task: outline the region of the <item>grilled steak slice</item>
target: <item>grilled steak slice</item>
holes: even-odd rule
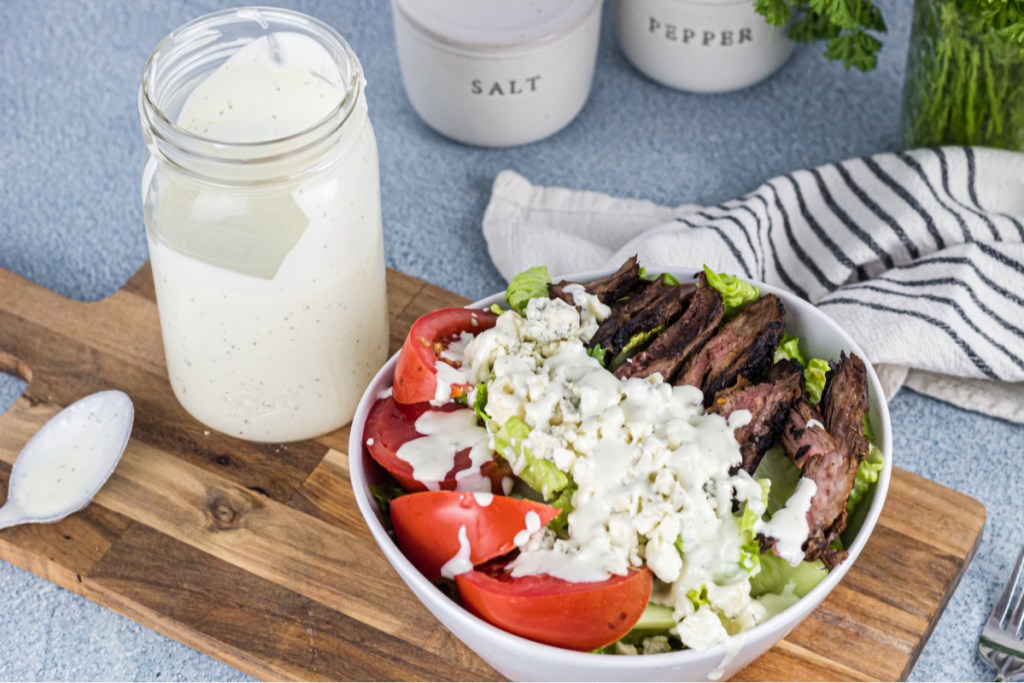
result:
[[[679,314],[694,294],[696,286],[691,284],[685,285],[667,285],[660,279],[649,284],[638,294],[633,295],[625,302],[613,308],[611,316],[601,323],[588,345],[592,349],[600,346],[605,349],[609,360],[618,355],[629,343],[634,336],[641,333],[649,332],[662,325],[666,325]]]
[[[848,357],[842,354],[839,362],[832,364],[822,396],[821,413],[803,397],[799,398],[788,413],[781,440],[786,453],[803,472],[803,476],[813,480],[817,487],[807,514],[809,532],[804,558],[810,560],[821,559],[831,568],[845,559],[846,553],[828,547],[846,527],[846,504],[858,469],[868,450],[868,443],[863,434],[862,420],[868,409],[866,371],[862,362],[855,354]]]
[[[842,353],[839,362],[832,362],[822,393],[820,406],[825,427],[844,451],[859,464],[867,456],[869,445],[864,433],[863,420],[868,410],[868,398],[866,369],[862,360],[855,353],[848,356]]]
[[[797,467],[802,469],[811,458],[825,455],[836,449],[835,441],[825,429],[820,413],[802,396],[793,405],[787,417],[781,436],[781,442],[784,450]]]
[[[741,468],[749,473],[754,472],[765,453],[771,446],[782,427],[793,402],[800,397],[802,389],[802,378],[800,374],[785,373],[775,381],[767,381],[753,386],[743,377],[738,378],[735,385],[718,393],[708,412],[720,414],[728,418],[735,410],[748,410],[751,415],[750,422],[735,430],[734,434],[740,446],[742,458]]]
[[[725,323],[711,339],[682,365],[673,381],[677,385],[685,384],[700,387],[704,393],[704,405],[709,406],[718,392],[734,384],[739,376],[749,379],[756,378],[768,368],[785,329],[785,308],[776,295],[768,294],[748,304],[731,320]]]
[[[722,320],[724,309],[721,297],[717,291],[708,286],[703,272],[698,279],[698,287],[689,305],[681,317],[656,337],[648,347],[618,368],[614,373],[618,378],[647,377],[659,372],[669,382],[677,370],[688,357],[708,340]]]
[[[624,298],[644,288],[649,283],[640,277],[639,268],[637,257],[633,256],[629,259],[612,275],[584,284],[585,291],[598,297],[602,303],[609,304]],[[561,299],[574,306],[573,296],[564,291],[564,287],[573,283],[564,280],[558,283],[549,283],[548,288],[550,297]]]

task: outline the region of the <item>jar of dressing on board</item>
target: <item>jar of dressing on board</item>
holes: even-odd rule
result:
[[[364,93],[365,82],[359,60],[343,38],[324,23],[292,11],[267,8],[241,8],[210,14],[181,26],[159,44],[146,63],[139,97],[143,131],[149,153],[142,184],[145,220],[169,377],[176,398],[196,419],[226,434],[254,441],[279,442],[315,437],[348,423],[364,388],[387,357],[388,335],[377,148]]]

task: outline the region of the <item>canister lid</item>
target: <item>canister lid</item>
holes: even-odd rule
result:
[[[420,30],[445,43],[467,47],[492,48],[504,48],[545,42],[571,32],[594,11],[599,11],[600,0],[393,0],[395,9]]]

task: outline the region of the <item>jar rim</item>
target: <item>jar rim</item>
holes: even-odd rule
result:
[[[583,30],[595,13],[600,14],[602,6],[601,0],[576,0],[573,5],[563,8],[562,16],[554,17],[560,21],[549,21],[522,31],[529,37],[515,38],[497,31],[487,39],[487,31],[477,26],[478,35],[473,38],[467,38],[465,29],[446,32],[439,27],[435,19],[433,27],[413,10],[424,3],[415,0],[392,0],[391,4],[396,20],[400,16],[411,31],[437,47],[449,52],[480,58],[503,58],[533,53],[570,38]]]
[[[143,69],[139,98],[143,124],[157,137],[181,151],[206,157],[211,161],[248,164],[279,160],[294,153],[305,151],[315,146],[342,127],[350,116],[362,94],[365,82],[362,68],[357,56],[343,36],[325,22],[303,13],[283,8],[263,6],[248,6],[220,10],[197,17],[175,28],[162,39],[149,55]],[[289,24],[305,30],[325,48],[338,65],[344,92],[335,106],[320,119],[300,130],[279,137],[256,141],[230,142],[205,136],[178,125],[157,101],[155,90],[158,75],[156,71],[162,56],[172,60],[214,41],[208,31],[219,26],[240,21],[255,21],[265,28],[265,18]],[[243,158],[232,158],[231,151],[247,151]],[[175,43],[182,46],[178,53],[166,54]],[[190,146],[202,147],[205,152],[199,152]],[[267,154],[251,156],[265,149]]]

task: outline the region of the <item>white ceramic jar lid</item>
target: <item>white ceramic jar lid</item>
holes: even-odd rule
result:
[[[582,23],[602,0],[394,0],[395,7],[402,12],[409,21],[431,37],[444,43],[470,48],[497,50],[546,42],[567,34]]]

